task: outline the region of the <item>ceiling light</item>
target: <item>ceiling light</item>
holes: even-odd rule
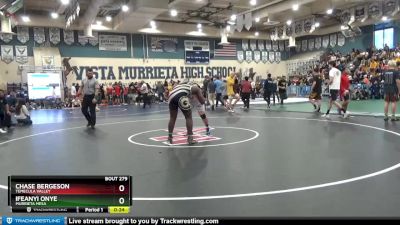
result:
[[[52,11],[51,16],[53,19],[57,19],[59,17],[58,13],[53,12]]]
[[[198,23],[197,26],[198,29],[201,29],[202,28],[202,24],[200,23]]]
[[[237,17],[234,13],[232,16],[231,14],[230,20],[235,21]]]
[[[177,16],[178,14],[177,10],[173,9],[170,11],[170,15],[173,17]]]
[[[198,28],[198,32],[202,33],[200,32],[202,32],[202,28]]]
[[[227,24],[226,29],[228,32],[231,30],[231,26],[229,25],[228,26]]]
[[[250,5],[255,6],[257,4],[257,0],[250,0]]]
[[[333,9],[329,9],[325,12],[329,15],[333,13]]]
[[[349,28],[348,27],[343,25],[341,25],[341,30],[345,30]]]
[[[70,1],[71,0],[61,0],[61,3],[64,5],[68,5]]]
[[[259,36],[259,32],[256,31],[254,35],[257,36]]]
[[[321,23],[317,22],[313,25],[317,28],[321,25],[319,24]]]
[[[200,31],[190,31],[192,32],[188,32],[187,35],[196,36],[205,36],[206,34]]]
[[[101,24],[102,26],[102,21],[98,20],[97,19],[96,24],[100,26]]]
[[[227,23],[231,25],[235,25],[236,23],[233,21],[228,21]]]
[[[24,16],[21,17],[23,22],[30,22],[30,20],[29,16],[24,15]]]
[[[123,12],[127,12],[129,9],[130,8],[126,5],[122,5],[122,10]]]
[[[112,21],[112,17],[110,16],[106,16],[106,20],[107,22],[111,22]]]
[[[144,29],[140,29],[139,32],[148,33],[154,33],[152,34],[157,33],[161,33],[161,31],[156,29],[150,28],[142,28]]]
[[[382,19],[382,21],[387,21],[388,19],[388,17],[387,16],[383,16]]]
[[[293,21],[289,20],[285,23],[290,26],[292,23],[292,22]]]
[[[296,11],[299,9],[299,4],[295,3],[297,4],[293,4],[292,7],[293,10]]]
[[[152,21],[151,20],[150,25],[154,30],[156,28],[156,24],[155,21]]]
[[[256,16],[255,21],[257,24],[260,20],[260,18],[258,17],[257,18]]]

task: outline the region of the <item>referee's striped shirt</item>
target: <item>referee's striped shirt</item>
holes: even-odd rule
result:
[[[171,92],[169,96],[168,102],[170,102],[174,97],[180,93],[186,93],[188,97],[189,95],[190,97],[192,85],[188,84],[180,84],[176,86],[175,86]]]

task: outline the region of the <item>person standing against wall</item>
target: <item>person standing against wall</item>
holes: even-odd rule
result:
[[[0,133],[4,134],[8,132],[5,130],[5,115],[7,114],[11,115],[11,113],[9,111],[9,107],[5,97],[4,92],[3,90],[0,90]]]
[[[216,93],[216,107],[218,107],[218,102],[220,102],[222,106],[224,106],[224,102],[222,100],[223,95],[222,97],[223,88],[222,90],[223,83],[220,79],[220,78],[221,77],[217,76],[215,81],[214,82]]]
[[[283,105],[284,99],[287,99],[287,91],[286,93],[287,85],[286,78],[287,77],[283,76],[282,77],[278,82],[279,95],[280,97],[281,105]]]
[[[93,72],[91,68],[87,68],[86,73],[87,77],[83,79],[80,87],[78,92],[78,96],[83,95],[82,110],[83,115],[84,115],[88,122],[87,127],[91,127],[93,129],[95,128],[96,120],[96,105],[97,101],[95,96],[97,96],[98,95],[99,87],[98,81],[93,76]]]
[[[209,102],[211,106],[211,110],[214,111],[215,109],[216,90],[214,82],[214,79],[211,77],[208,83],[208,88],[207,86],[208,94],[208,102]]]
[[[398,99],[400,92],[400,76],[398,71],[397,70],[397,65],[396,61],[392,60],[388,62],[388,69],[384,72],[383,76],[384,84],[384,96],[385,101],[384,110],[384,121],[388,121],[389,117],[388,116],[389,105],[391,102],[392,108],[392,116],[391,120],[393,121],[397,121],[399,119],[395,117],[396,109],[396,103]]]
[[[244,81],[242,81],[241,88],[242,96],[242,100],[244,104],[244,109],[249,109],[250,100],[250,96],[252,89],[251,83],[249,81],[249,77],[246,76]]]
[[[141,83],[140,92],[142,96],[143,104],[143,109],[147,108],[146,107],[146,104],[150,105],[149,104],[148,96],[149,90],[147,85],[143,80]]]
[[[273,81],[271,77],[271,76],[270,72],[267,76],[267,78],[264,82],[263,88],[264,90],[264,99],[267,103],[267,107],[269,110],[270,106],[270,98],[273,91]]]

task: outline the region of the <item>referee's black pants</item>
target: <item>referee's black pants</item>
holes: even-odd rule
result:
[[[82,104],[82,112],[89,124],[94,126],[96,123],[96,104],[93,104],[92,101],[95,95],[93,94],[91,95],[84,95],[83,101]]]

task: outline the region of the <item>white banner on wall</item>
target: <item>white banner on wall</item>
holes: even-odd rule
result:
[[[264,40],[258,40],[257,43],[259,51],[260,50],[265,50],[265,47]]]
[[[127,41],[126,36],[120,35],[99,35],[99,50],[102,51],[127,51]]]
[[[268,52],[266,51],[262,51],[262,61],[263,63],[267,63],[268,61]]]
[[[27,27],[17,27],[17,39],[23,44],[25,44],[28,40],[29,42],[29,28]]]
[[[252,51],[246,51],[246,62],[250,63],[252,60],[253,56]]]
[[[93,33],[94,38],[89,38],[89,43],[93,46],[99,45],[98,44],[99,42],[98,33],[99,32],[95,31]]]
[[[21,63],[19,64],[24,64],[28,62],[28,51],[27,46],[17,46],[16,44],[15,49],[16,56],[15,58],[16,62]]]
[[[45,42],[45,34],[44,27],[35,27],[33,28],[34,32],[34,40],[39,44],[41,44]]]
[[[254,51],[257,49],[257,40],[250,40],[250,48],[253,52]]]
[[[242,51],[237,51],[237,58],[238,62],[242,63],[244,60],[244,52]]]
[[[259,63],[261,59],[261,55],[260,51],[254,51],[254,62]]]
[[[63,34],[64,42],[65,44],[70,45],[74,43],[75,42],[74,31],[70,30],[63,30]]]
[[[61,40],[60,35],[60,30],[61,29],[52,27],[50,28],[49,29],[49,39],[51,43],[55,44],[59,44],[60,40]]]
[[[14,59],[14,57],[13,46],[9,45],[1,45],[1,60],[8,64],[12,62]]]
[[[3,42],[8,43],[12,40],[13,36],[12,34],[6,33],[2,33],[1,35],[0,33],[0,38]]]

